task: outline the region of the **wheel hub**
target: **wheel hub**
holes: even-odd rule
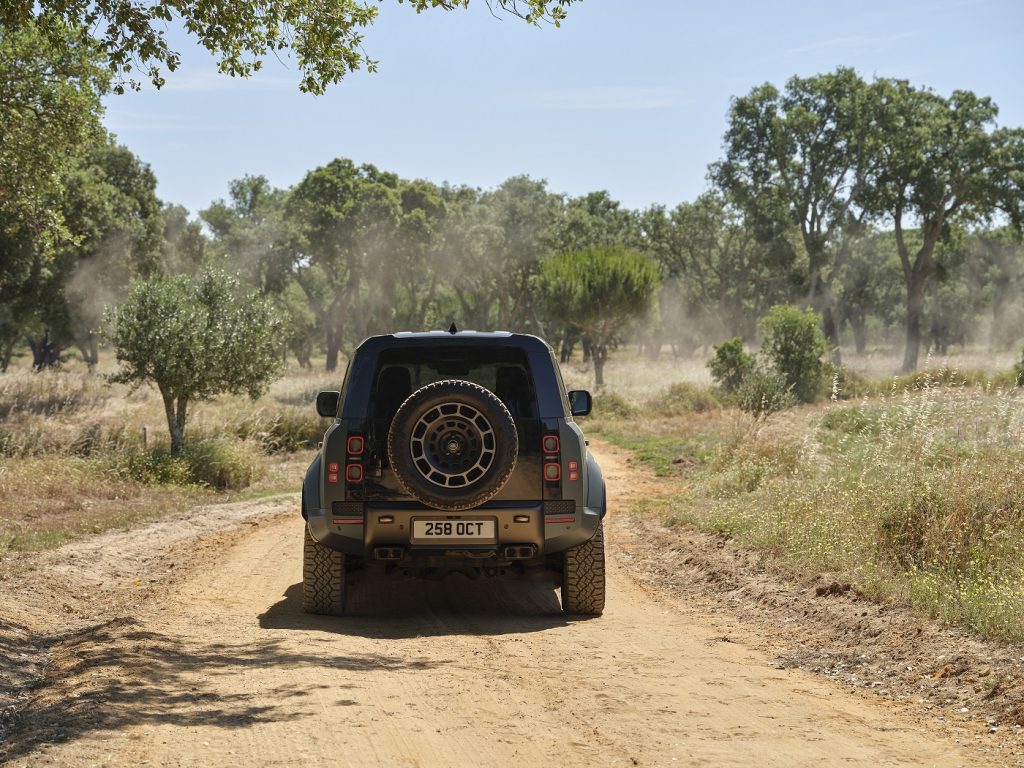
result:
[[[477,408],[464,403],[450,402],[431,407],[418,419],[411,432],[410,449],[414,465],[421,476],[434,485],[446,488],[463,487],[470,485],[484,476],[494,460],[496,449],[494,430],[487,418]]]

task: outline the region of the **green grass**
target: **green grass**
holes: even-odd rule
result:
[[[723,438],[713,433],[698,435],[660,436],[656,437],[637,434],[634,430],[618,428],[606,424],[586,431],[600,436],[633,452],[637,459],[661,477],[678,477],[691,470],[693,466],[709,462],[716,454],[716,448]]]

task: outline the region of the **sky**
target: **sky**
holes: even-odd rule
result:
[[[160,198],[197,212],[227,195],[230,180],[261,174],[283,189],[338,156],[410,177],[490,189],[516,174],[546,180],[551,191],[574,195],[605,189],[626,207],[670,206],[696,198],[706,187],[706,166],[719,158],[730,99],[766,81],[781,85],[792,75],[808,76],[851,65],[864,76],[898,77],[947,95],[958,88],[989,96],[1000,106],[1000,125],[1024,127],[1024,0],[717,0],[586,0],[572,7],[562,27],[534,27],[506,15],[492,15],[483,0],[473,0],[468,10],[417,13],[393,0],[383,0],[377,22],[365,33],[366,54],[379,61],[378,73],[354,73],[321,97],[300,93],[295,60],[273,58],[249,81],[218,74],[212,57],[173,27],[168,37],[184,62],[159,91],[151,87],[106,98],[106,126],[156,172]]]

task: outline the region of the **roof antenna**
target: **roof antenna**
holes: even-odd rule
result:
[[[455,335],[458,331],[458,329],[454,321],[453,321],[448,329],[448,333]]]

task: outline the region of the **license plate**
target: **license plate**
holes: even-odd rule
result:
[[[413,520],[412,539],[418,543],[422,543],[434,541],[457,542],[492,542],[496,540],[496,522],[492,520]]]

